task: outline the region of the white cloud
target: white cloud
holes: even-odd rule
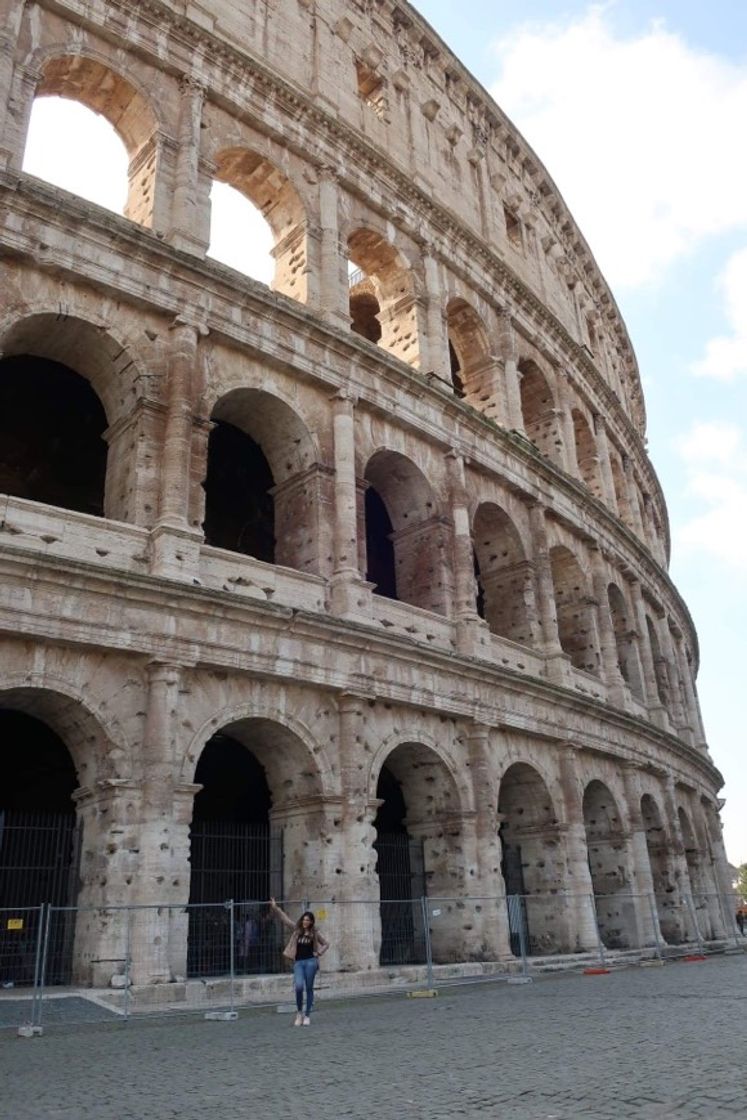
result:
[[[611,285],[635,287],[659,279],[661,272],[707,237],[747,225],[747,146],[739,142],[747,115],[747,70],[693,48],[658,22],[637,37],[618,37],[609,12],[595,5],[581,18],[562,24],[530,24],[519,27],[496,44],[502,74],[490,91],[533,145],[560,188]]]
[[[732,334],[715,337],[706,344],[704,357],[693,366],[693,372],[701,376],[722,380],[731,380],[741,374],[747,374],[747,248],[732,255],[717,283],[723,295],[726,318]]]
[[[727,422],[696,423],[688,433],[677,441],[677,447],[686,470],[686,495],[695,512],[681,522],[675,533],[677,547],[684,551],[705,553],[742,572],[747,571],[747,450],[743,433],[735,424]]]

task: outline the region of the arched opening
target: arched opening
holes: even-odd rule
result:
[[[208,441],[208,467],[205,482],[205,511],[204,530],[206,543],[270,563],[275,561],[273,478],[269,465],[260,447],[247,433],[225,421],[216,421]]]
[[[287,404],[261,390],[239,389],[229,392],[216,403],[211,418],[215,426],[209,438],[206,470],[204,530],[207,544],[301,571],[322,574],[323,554],[319,513],[329,479],[318,463],[313,440],[300,418]]]
[[[557,465],[561,465],[561,453],[562,441],[554,397],[547,380],[536,364],[530,360],[524,360],[519,363],[521,408],[525,431],[529,440],[536,446],[539,451]]]
[[[350,311],[352,329],[412,366],[419,365],[420,334],[414,278],[408,262],[383,236],[371,230],[358,229],[348,239],[348,257],[354,268],[350,273]]]
[[[214,179],[210,195],[210,239],[207,256],[268,286],[272,283],[275,270],[275,262],[273,257],[274,237],[271,227],[254,204],[241,192],[228,184]]]
[[[550,554],[559,638],[562,650],[568,655],[574,668],[598,675],[599,671],[599,657],[589,592],[586,580],[578,562],[570,550],[561,545],[552,548]]]
[[[466,399],[476,407],[488,400],[493,387],[486,383],[486,376],[490,373],[489,346],[487,335],[480,317],[463,299],[452,299],[447,306],[447,323],[451,376],[455,394]]]
[[[13,496],[98,516],[103,516],[107,457],[107,446],[103,437],[107,427],[107,419],[102,404],[88,381],[66,365],[29,354],[3,358],[0,362],[0,491]]]
[[[447,612],[451,576],[448,558],[448,536],[446,523],[439,514],[434,494],[423,473],[407,457],[395,452],[381,451],[374,454],[367,464],[364,477],[367,483],[366,504],[367,579],[378,584],[374,592],[442,615]]]
[[[628,617],[627,605],[620,589],[614,584],[608,584],[608,603],[616,644],[618,665],[623,679],[635,696],[642,700],[644,695],[641,669],[636,646],[637,634],[631,626]]]
[[[375,821],[382,937],[380,964],[416,963],[425,959],[424,925],[421,900],[426,894],[444,901],[438,919],[432,923],[431,940],[434,959],[440,962],[462,959],[464,932],[459,915],[450,901],[463,894],[461,871],[461,816],[459,796],[453,778],[444,763],[433,750],[419,743],[404,743],[396,747],[387,757],[377,782],[377,796],[381,801]]]
[[[208,740],[197,762],[194,781],[203,787],[195,797],[190,838],[190,903],[187,968],[190,976],[214,975],[229,971],[231,934],[228,911],[223,904],[228,898],[235,901],[234,943],[239,970],[245,973],[276,972],[282,969],[283,931],[269,913],[267,901],[270,897],[302,899],[314,881],[309,859],[321,860],[318,843],[311,853],[307,839],[321,830],[316,811],[311,805],[320,796],[318,772],[303,742],[279,722],[251,717],[225,726]],[[299,814],[298,803],[308,806]]]
[[[531,592],[532,570],[526,559],[518,532],[505,511],[492,503],[482,503],[475,516],[473,530],[479,589],[484,605],[484,617],[492,633],[525,645],[531,645],[527,604]]]
[[[502,848],[502,871],[507,899],[511,946],[514,954],[544,955],[573,951],[575,935],[571,927],[571,915],[563,911],[557,896],[558,884],[564,880],[563,851],[556,813],[547,785],[537,770],[525,763],[513,763],[501,780],[498,808],[499,832]]]
[[[159,161],[157,118],[147,100],[124,78],[98,61],[80,54],[52,58],[45,63],[36,94],[36,99],[64,99],[75,102],[106,120],[124,145],[127,161],[123,161],[109,130],[90,126],[90,116],[84,112],[65,112],[64,106],[40,104],[32,115],[33,131],[24,161],[24,169],[67,189],[105,205],[112,178],[119,181],[124,170],[127,180],[125,216],[147,228],[153,225],[156,177]],[[63,156],[52,165],[48,137],[52,128],[53,144],[64,138]],[[43,125],[41,141],[38,132],[39,125]],[[110,202],[108,207],[116,209],[116,203]]]
[[[221,234],[222,217],[217,216],[211,230],[211,253],[221,259],[230,253],[231,259],[226,262],[234,266],[237,260],[243,265],[242,270],[264,282],[273,270],[268,268],[267,251],[274,259],[274,273],[271,285],[274,290],[304,303],[308,300],[307,277],[308,273],[307,218],[301,197],[289,178],[275,165],[258,153],[242,147],[223,149],[216,157],[215,181],[232,188],[250,203],[255,210],[249,211],[224,191],[215,188],[212,197],[218,211],[228,208],[227,219],[238,218],[240,224],[237,238],[237,227],[226,229],[226,239]],[[233,235],[234,249],[227,245]],[[265,228],[271,231],[271,246]]]
[[[664,940],[670,944],[680,944],[684,939],[682,920],[680,912],[680,902],[676,890],[676,884],[667,834],[663,826],[661,814],[657,804],[651,795],[647,794],[641,798],[641,812],[645,833],[659,923]]]
[[[632,517],[623,467],[618,454],[610,448],[610,461],[613,483],[618,511],[621,519],[628,528],[632,528]]]
[[[43,902],[56,907],[75,907],[79,888],[80,834],[72,795],[80,783],[66,744],[47,723],[23,711],[0,707],[0,740],[5,748],[3,780],[0,789],[0,904],[4,910],[0,974],[4,983],[19,985],[33,984],[39,936],[39,908]],[[75,926],[74,913],[61,912],[50,925],[46,975],[48,984],[70,983]]]
[[[635,947],[637,943],[635,902],[631,892],[631,859],[617,803],[607,786],[595,779],[585,789],[583,800],[583,811],[590,872],[594,891],[598,930],[605,946],[610,949]]]
[[[572,409],[572,416],[576,453],[576,457],[581,478],[594,496],[601,499],[603,494],[599,459],[596,446],[596,442],[590,426],[583,414],[577,409]]]

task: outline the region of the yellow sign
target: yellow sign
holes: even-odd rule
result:
[[[24,920],[20,918],[13,918],[7,920],[7,930],[23,930],[24,926]]]
[[[327,919],[327,913],[326,909],[322,908],[316,911],[316,917],[321,921]]]

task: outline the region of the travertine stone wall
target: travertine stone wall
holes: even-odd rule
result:
[[[85,378],[106,412],[107,473],[102,518],[10,494],[0,496],[0,705],[33,714],[60,734],[79,774],[76,810],[84,826],[79,901],[88,906],[187,902],[196,768],[207,742],[220,731],[244,745],[263,767],[272,800],[271,823],[283,831],[285,896],[341,902],[330,919],[335,968],[375,969],[381,942],[375,824],[383,766],[401,786],[408,835],[422,840],[427,894],[445,899],[431,935],[437,960],[508,957],[513,943],[503,895],[523,891],[532,952],[567,952],[594,947],[598,930],[610,947],[691,936],[681,917],[687,896],[714,938],[728,925],[715,896],[727,885],[716,798],[721,780],[708,754],[696,696],[697,640],[688,612],[666,572],[669,544],[665,502],[645,449],[645,415],[636,361],[614,301],[548,173],[510,122],[408,3],[276,0],[261,5],[125,0],[0,0],[0,194],[5,218],[0,259],[0,356],[57,361]],[[21,172],[33,98],[71,97],[108,118],[130,156],[128,208],[117,217]],[[234,425],[259,447],[272,476],[274,563],[212,546],[203,533],[210,430],[217,422]],[[276,272],[270,289],[207,259],[212,181],[231,183],[261,210],[274,233]],[[187,922],[178,908],[137,924],[133,965],[137,982],[168,982],[187,972]],[[87,910],[75,930],[75,976],[99,984],[125,952],[118,923]],[[368,578],[365,494],[374,488],[390,522],[396,600],[378,595]],[[381,331],[376,343],[351,330],[348,263],[360,270]]]

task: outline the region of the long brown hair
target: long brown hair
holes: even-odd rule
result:
[[[296,924],[296,930],[300,933],[304,932],[303,919],[306,917],[310,918],[311,924],[309,932],[313,932],[315,925],[315,914],[308,910],[302,913]]]

